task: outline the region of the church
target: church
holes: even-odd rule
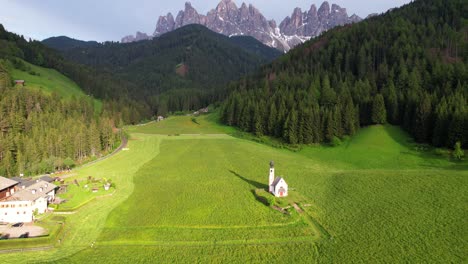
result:
[[[270,162],[269,183],[269,192],[273,194],[274,196],[279,197],[283,197],[288,196],[288,185],[285,180],[281,177],[276,177],[275,179],[275,175],[274,162],[272,161]]]

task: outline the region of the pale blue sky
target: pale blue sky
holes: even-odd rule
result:
[[[179,10],[183,9],[186,0],[135,0],[129,1],[125,0],[0,0],[0,22],[10,31],[40,40],[53,36],[66,35],[77,39],[102,41],[111,40],[120,40],[124,35],[133,34],[138,30],[149,34],[153,33],[158,17],[171,11],[175,16]],[[248,4],[253,4],[264,14],[267,19],[275,19],[278,24],[286,17],[290,15],[295,7],[300,7],[304,10],[308,10],[313,3],[319,8],[323,0],[244,0]],[[354,13],[364,18],[371,13],[380,13],[392,8],[411,2],[411,0],[335,0],[328,3],[335,3],[347,9],[350,15]],[[192,5],[203,15],[218,4],[221,0],[191,0]],[[243,1],[239,0],[233,0],[239,7]]]

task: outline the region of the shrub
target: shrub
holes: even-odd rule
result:
[[[454,150],[452,154],[454,158],[458,160],[462,160],[464,156],[464,152],[461,148],[461,142],[460,141],[456,142],[456,143],[454,147]]]
[[[338,137],[334,136],[331,142],[331,145],[335,147],[339,146],[340,144],[341,146],[341,141]]]

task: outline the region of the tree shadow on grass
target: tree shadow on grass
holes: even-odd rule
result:
[[[401,128],[397,126],[389,125],[385,125],[384,129],[391,138],[398,143],[408,149],[407,151],[401,151],[401,154],[419,157],[423,159],[422,163],[418,164],[419,167],[427,169],[439,169],[459,171],[464,171],[468,169],[468,162],[460,161],[456,161],[449,157],[437,155],[434,150],[437,148],[429,145],[425,145],[426,150],[418,150],[414,148],[422,145],[415,142],[411,135],[406,132]],[[439,164],[442,162],[443,164]]]
[[[237,173],[235,171],[229,170],[230,173],[242,180],[246,182],[252,186],[258,189],[267,189],[269,185],[255,181],[248,179]]]

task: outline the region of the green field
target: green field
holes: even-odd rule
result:
[[[14,80],[25,80],[27,89],[39,90],[48,94],[56,93],[62,98],[69,98],[73,97],[77,98],[87,96],[80,88],[77,84],[62,74],[55,70],[41,67],[31,64],[25,61],[22,61],[30,71],[25,71],[13,68],[10,72],[11,78]],[[102,102],[96,99],[93,100],[95,106],[98,112],[102,107]]]
[[[1,258],[14,263],[46,262],[69,263],[175,263],[249,263],[301,263],[408,262],[464,263],[468,252],[466,219],[468,215],[468,165],[466,161],[458,163],[445,156],[438,156],[432,149],[421,151],[400,129],[390,126],[376,126],[362,129],[356,136],[335,148],[323,146],[306,147],[298,153],[224,135],[233,131],[213,122],[215,118],[209,115],[196,118],[198,122],[193,122],[190,117],[174,117],[162,122],[128,128],[131,134],[129,149],[98,163],[78,170],[76,178],[84,178],[90,175],[97,178],[111,178],[116,184],[116,193],[95,199],[70,215],[65,215],[66,223],[61,242],[54,250],[4,254]],[[274,160],[277,174],[285,177],[291,187],[290,196],[305,211],[302,215],[289,208],[290,215],[281,214],[256,200],[253,191],[267,185],[269,160]]]
[[[137,126],[131,126],[126,129],[131,133],[158,134],[166,135],[199,134],[228,134],[236,131],[234,128],[217,124],[217,114],[212,114],[208,115],[202,115],[197,117],[189,116],[184,116],[170,117],[162,122],[153,122]]]

